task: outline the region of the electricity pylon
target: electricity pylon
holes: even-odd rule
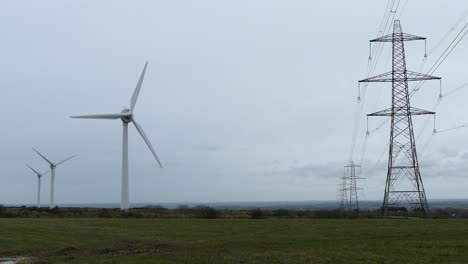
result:
[[[340,206],[341,210],[359,210],[358,190],[363,190],[357,187],[357,179],[365,179],[357,176],[356,168],[359,168],[360,166],[351,161],[349,165],[343,167],[345,168],[344,175],[340,178],[341,182],[339,185],[339,196]]]
[[[356,172],[356,168],[359,168],[360,166],[355,164],[352,160],[349,165],[345,166],[349,171],[349,176],[347,176],[347,177],[349,181],[349,187],[347,188],[349,192],[349,199],[348,208],[351,210],[359,210],[358,190],[362,190],[362,188],[358,188],[357,185],[357,180],[361,179],[365,179],[364,178],[358,177]]]
[[[402,32],[401,24],[399,20],[394,21],[393,33],[370,41],[371,43],[376,42],[392,42],[392,71],[359,81],[359,83],[372,82],[392,82],[392,104],[391,108],[376,112],[367,116],[390,116],[391,122],[388,167],[383,203],[382,208],[384,217],[391,214],[398,214],[409,209],[424,216],[428,216],[429,212],[425,191],[420,172],[416,149],[412,120],[412,115],[432,115],[436,113],[416,108],[410,106],[410,94],[408,90],[408,81],[415,81],[438,80],[442,78],[406,70],[405,46],[404,45],[405,41],[425,40],[426,38],[408,34]]]
[[[347,197],[347,178],[345,172],[341,178],[340,176],[340,184],[338,184],[339,188],[338,189],[338,197],[340,204],[340,209],[343,210],[343,211],[348,209],[348,205],[349,205]]]

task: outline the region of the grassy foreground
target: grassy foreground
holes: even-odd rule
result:
[[[169,220],[133,219],[0,219],[0,256],[34,256],[37,263],[318,263],[342,264],[365,263],[400,263],[422,264],[431,263],[468,263],[468,220],[379,219],[367,220],[304,220],[282,219],[248,220],[206,220],[184,219]]]

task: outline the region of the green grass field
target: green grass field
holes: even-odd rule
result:
[[[34,256],[37,263],[318,263],[342,264],[365,263],[411,264],[424,263],[468,263],[468,220],[377,219],[373,220],[285,220],[278,219],[260,220],[202,220],[186,219],[180,220],[122,219],[0,219],[0,256]]]

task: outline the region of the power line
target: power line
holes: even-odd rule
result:
[[[368,84],[369,83],[365,83],[363,88],[358,87],[358,97],[357,104],[355,112],[354,123],[352,137],[351,148],[349,158],[350,162],[353,160],[354,152],[356,144],[357,137],[360,126],[361,117],[363,109],[363,104],[365,97]],[[394,11],[394,9],[396,0],[390,0],[387,6],[386,13],[384,16],[385,23],[381,24],[384,28],[380,27],[379,33],[379,37],[388,34],[391,29],[391,23],[387,23],[394,20],[399,5],[401,0],[399,0]],[[383,50],[383,46],[382,43],[377,43],[377,47],[371,55],[370,58],[375,58],[372,63],[367,75],[368,77],[372,75],[375,70]]]
[[[468,8],[462,15],[455,23],[455,24],[451,26],[451,27],[437,43],[427,54],[429,56],[443,44],[443,43],[453,32],[461,23],[467,16],[468,18]]]
[[[398,15],[397,20],[401,20],[400,19],[404,12],[409,1],[410,0],[406,0],[406,1],[403,6],[403,7],[400,12],[399,17]]]
[[[430,75],[434,73],[447,58],[458,45],[464,38],[467,34],[468,30],[466,30],[468,27],[468,23],[465,24],[465,25],[456,36],[449,45],[439,57],[433,65],[427,72],[427,75]],[[411,93],[411,97],[425,84],[426,80],[423,80],[418,83]]]
[[[442,100],[451,95],[459,91],[464,88],[468,87],[468,82],[465,83],[443,94],[440,94],[440,95],[437,100],[434,104],[432,108],[431,108],[434,113],[436,110],[442,101]],[[421,130],[416,139],[418,141],[422,135],[423,132],[429,123],[430,119],[430,117],[428,117],[424,122]],[[435,125],[434,123],[434,134],[441,132],[446,132],[442,130],[436,130]],[[448,130],[449,131],[453,129]]]
[[[348,160],[352,162],[354,154],[358,132],[360,128],[361,117],[363,109],[363,103],[365,100],[367,85],[367,83],[362,91],[358,86],[358,96],[354,113],[353,131],[352,133],[350,151]],[[380,37],[386,34],[391,28],[387,26],[390,19],[394,20],[395,13],[392,12],[395,5],[395,0],[388,0],[386,8],[379,27],[377,35]],[[371,76],[380,58],[382,52],[380,42],[376,49],[373,52],[370,48],[369,52],[368,76]],[[346,196],[345,191],[346,193],[345,186],[342,186],[340,193],[340,197]],[[400,0],[398,0],[397,9],[399,5]],[[362,152],[365,152],[365,145]],[[342,203],[345,200],[341,199]],[[363,154],[360,156],[363,157]],[[341,180],[345,180],[344,178]]]
[[[462,15],[449,29],[444,35],[431,50],[427,53],[425,55],[422,62],[421,63],[418,71],[421,72],[426,62],[428,57],[431,56],[434,51],[438,49],[453,32],[461,23],[468,15],[468,8]]]
[[[444,98],[464,88],[468,87],[468,82],[467,82],[463,84],[456,88],[455,88],[444,94],[443,95]]]
[[[468,127],[468,123],[467,123],[453,127],[441,130],[437,130],[437,134],[441,133],[455,130]]]

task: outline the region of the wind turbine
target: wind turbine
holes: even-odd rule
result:
[[[55,174],[55,170],[57,166],[75,157],[76,155],[71,156],[57,163],[55,163],[46,158],[45,156],[35,149],[33,148],[34,151],[46,161],[50,165],[51,177],[50,199],[50,209],[54,208],[55,207],[54,196],[54,190]]]
[[[91,115],[75,116],[71,116],[71,118],[100,119],[121,119],[123,124],[123,135],[122,158],[122,174],[121,197],[121,210],[127,211],[129,208],[129,180],[128,157],[128,124],[133,123],[135,127],[149,148],[160,167],[162,168],[162,165],[152,145],[146,135],[143,129],[136,121],[133,113],[143,81],[148,63],[146,62],[140,77],[130,101],[130,109],[124,107],[124,108],[120,113],[110,114]]]
[[[41,173],[37,171],[36,170],[26,163],[24,164],[28,167],[37,175],[38,179],[38,184],[37,201],[37,207],[40,208],[41,203],[40,205],[41,189],[41,182],[42,176],[43,176],[48,173],[49,173],[49,171],[42,173]]]

